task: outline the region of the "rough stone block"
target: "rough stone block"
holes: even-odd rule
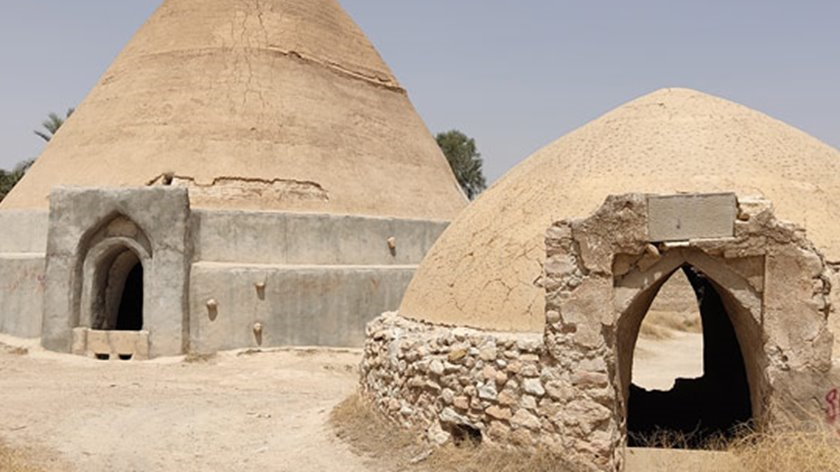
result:
[[[649,240],[654,241],[672,241],[714,238],[734,237],[734,223],[738,212],[736,194],[726,194],[693,194],[666,196],[648,196],[649,215],[648,224]]]

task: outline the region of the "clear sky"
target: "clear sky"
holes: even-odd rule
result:
[[[364,30],[404,86],[432,133],[456,127],[475,138],[485,160],[485,171],[491,181],[542,146],[624,102],[661,87],[678,86],[694,88],[742,103],[789,123],[838,148],[840,145],[840,1],[620,1],[376,0],[340,0],[344,7]],[[43,142],[32,132],[51,111],[61,112],[78,104],[160,0],[4,0],[0,5],[0,168],[39,154]]]

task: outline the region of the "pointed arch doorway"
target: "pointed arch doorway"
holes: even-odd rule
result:
[[[678,447],[697,448],[710,447],[710,441],[734,436],[738,430],[752,420],[751,394],[742,350],[729,313],[715,282],[700,270],[690,264],[686,263],[664,277],[657,290],[657,294],[667,282],[684,275],[693,291],[689,296],[697,303],[702,331],[702,375],[677,378],[669,389],[644,389],[631,381],[627,398],[627,430],[629,446],[652,446],[660,443]],[[682,353],[671,353],[671,360],[680,360]],[[636,356],[634,349],[634,358],[630,360],[632,377]],[[641,318],[647,317],[650,305]]]

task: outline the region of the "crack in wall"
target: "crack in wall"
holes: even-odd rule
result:
[[[273,197],[279,200],[295,200],[330,201],[329,192],[317,182],[282,178],[267,179],[251,177],[217,176],[208,184],[196,182],[194,177],[178,175],[171,173],[162,173],[146,182],[147,187],[157,185],[187,187],[198,196],[225,199],[235,199],[249,197]]]

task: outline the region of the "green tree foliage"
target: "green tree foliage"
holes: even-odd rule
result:
[[[0,201],[2,201],[5,197],[23,176],[35,161],[33,158],[19,163],[10,171],[0,169]],[[74,112],[74,108],[68,109],[64,118],[62,118],[55,113],[48,114],[48,119],[41,123],[45,131],[34,130],[34,133],[48,143],[70,115]]]
[[[0,168],[0,201],[2,201],[15,185],[23,176],[35,160],[34,159],[30,159],[17,164],[13,170],[7,171]]]
[[[483,162],[474,140],[456,129],[436,134],[436,141],[446,157],[460,185],[470,200],[474,199],[478,194],[486,188],[486,182],[482,168]]]
[[[47,142],[49,142],[58,130],[69,117],[71,116],[75,109],[73,108],[69,108],[64,119],[55,113],[48,114],[48,119],[42,122],[42,127],[47,131],[34,130],[35,134]]]

